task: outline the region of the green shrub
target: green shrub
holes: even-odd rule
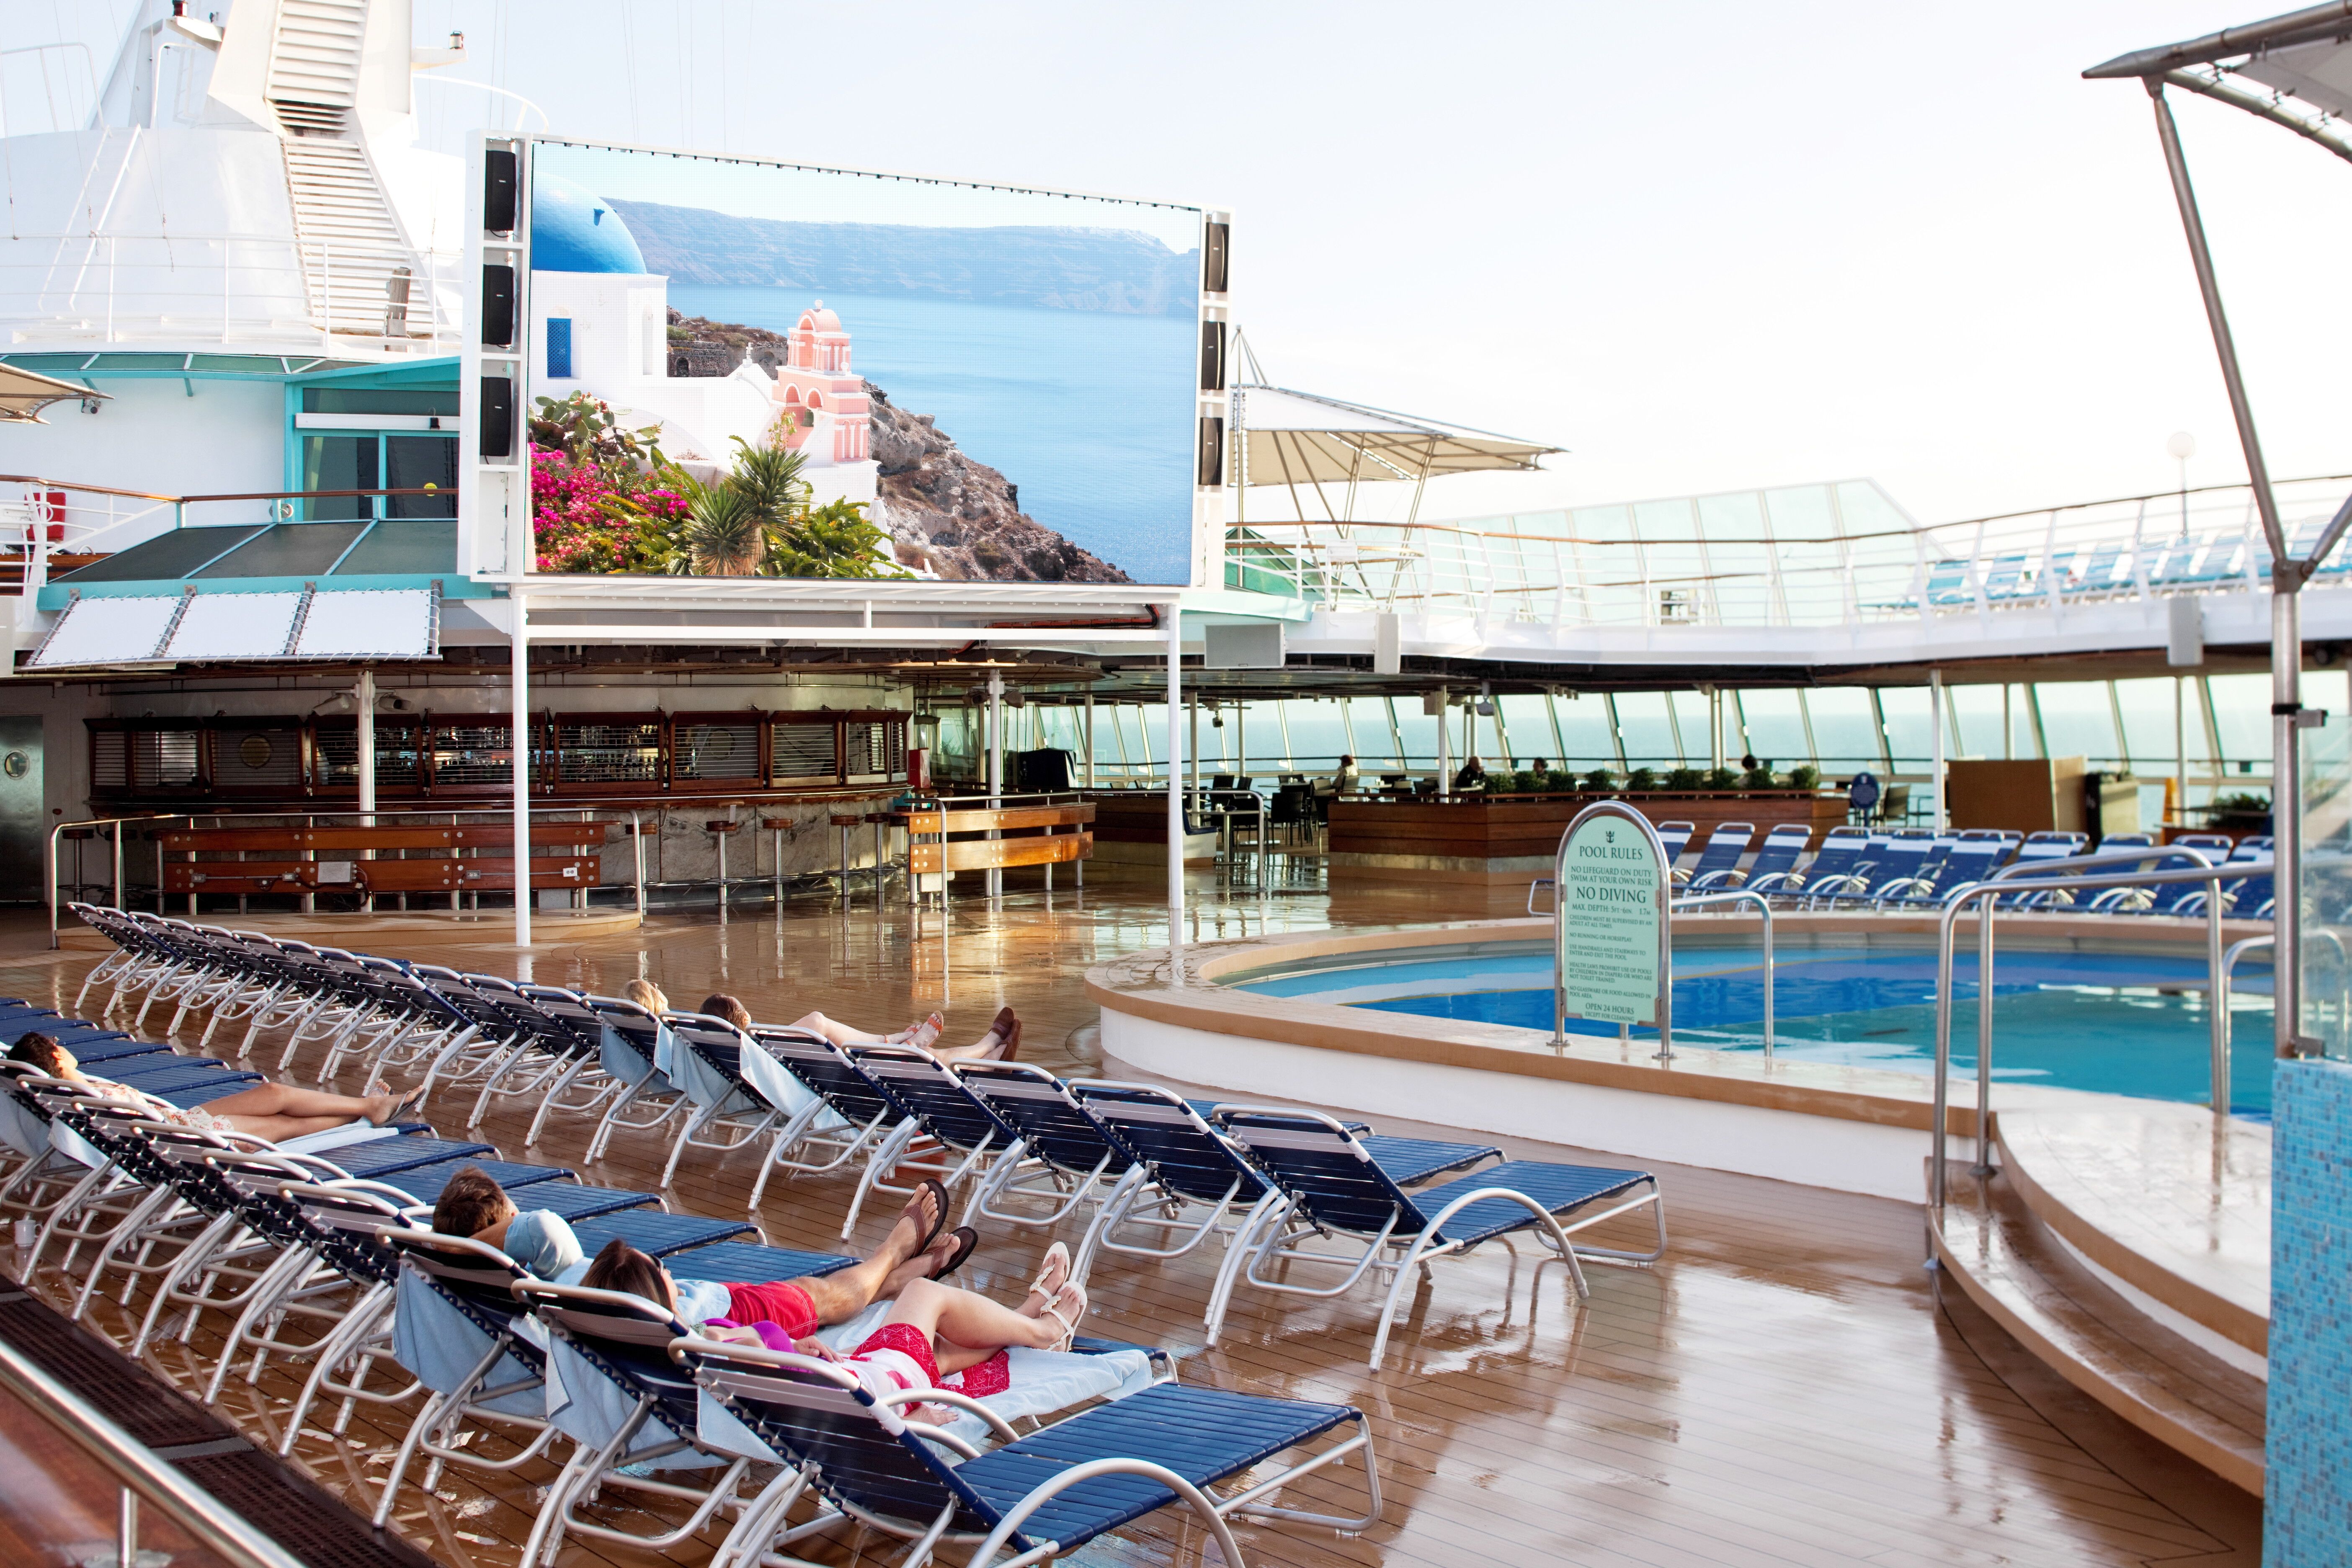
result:
[[[1739,786],[1741,776],[1738,770],[1727,766],[1720,766],[1709,770],[1705,776],[1706,787],[1715,790],[1729,790]]]
[[[1603,792],[1612,789],[1615,784],[1614,773],[1604,766],[1595,768],[1583,776],[1582,788],[1591,791]]]
[[[1753,790],[1771,789],[1778,787],[1778,781],[1768,761],[1745,774],[1741,782],[1742,787]]]
[[[1624,787],[1629,791],[1650,791],[1658,788],[1657,774],[1649,767],[1640,767],[1632,770],[1627,775]]]
[[[1788,778],[1790,786],[1796,789],[1810,790],[1817,787],[1821,781],[1820,769],[1810,764],[1803,764],[1791,769]]]
[[[1521,794],[1535,793],[1538,788],[1538,783],[1532,772],[1528,770],[1519,770],[1511,775],[1509,787],[1513,792]]]
[[[1704,776],[1700,770],[1688,767],[1679,767],[1669,771],[1666,776],[1664,788],[1676,791],[1693,791],[1701,787]]]

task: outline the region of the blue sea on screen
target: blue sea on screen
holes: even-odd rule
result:
[[[966,455],[1003,473],[1017,488],[1021,510],[1146,584],[1187,582],[1192,500],[1193,380],[1198,328],[1192,316],[1152,316],[982,304],[919,296],[864,296],[810,289],[698,285],[672,281],[668,300],[688,314],[785,333],[818,298],[838,314],[852,341],[852,366],[908,413],[931,416]]]

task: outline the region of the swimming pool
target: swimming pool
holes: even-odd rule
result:
[[[2207,973],[2202,955],[2021,947],[2002,950],[1994,962],[1994,1075],[1997,1079],[2202,1104],[2210,1100]],[[1775,1058],[1930,1073],[1933,1068],[1936,960],[1932,946],[1782,942],[1777,947]],[[1351,954],[1342,961],[1236,975],[1229,984],[1254,993],[1402,1014],[1483,1022],[1550,1032],[1552,1002],[1549,949],[1543,942],[1497,942],[1387,955]],[[1756,945],[1686,946],[1677,939],[1673,1003],[1676,1044],[1760,1054],[1765,973]],[[2243,964],[2232,980],[2231,1107],[2233,1113],[2266,1120],[2270,1110],[2270,973],[2266,966]],[[1972,1078],[1975,1070],[1977,983],[1973,951],[1958,959],[1952,1048],[1955,1075]],[[1570,1022],[1571,1034],[1614,1036],[1615,1026]]]

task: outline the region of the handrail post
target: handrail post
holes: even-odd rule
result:
[[[47,898],[49,926],[49,947],[53,952],[60,948],[58,887],[59,851],[59,838],[65,826],[61,823],[53,827],[49,836],[47,864]]]
[[[124,909],[122,838],[126,819],[114,819],[111,842],[112,879],[114,907],[119,910]]]
[[[2209,969],[2209,1037],[2211,1110],[2216,1116],[2227,1116],[2231,1101],[2231,1044],[2228,1009],[2228,956],[2223,950],[2219,882],[2210,885],[2205,898]]]
[[[1978,1087],[1975,1133],[1977,1156],[1973,1170],[1979,1178],[1990,1177],[1992,1169],[1990,1147],[1995,905],[1987,900],[1977,908],[1979,983],[1978,1054],[1977,1068]]]

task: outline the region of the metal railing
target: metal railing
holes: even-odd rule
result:
[[[301,1562],[129,1435],[65,1384],[51,1375],[4,1340],[0,1340],[0,1390],[44,1419],[113,1476],[121,1485],[117,1561],[126,1568],[139,1562],[137,1522],[142,1501],[156,1508],[228,1568],[302,1568]]]
[[[1940,1213],[1947,1192],[1948,1118],[1957,921],[1971,905],[1978,908],[1978,1030],[1975,1174],[1990,1174],[1994,931],[2000,897],[2026,892],[2075,891],[2200,883],[2209,889],[2204,901],[2209,971],[2209,1043],[2211,1107],[2215,1116],[2228,1115],[2230,1046],[2227,1014],[2217,1003],[2221,997],[2226,958],[2222,942],[2221,883],[2273,874],[2273,861],[2214,861],[2198,850],[2177,845],[2107,852],[2005,868],[1984,881],[1962,885],[1947,896],[1939,921],[1932,1123],[1932,1205]],[[2143,863],[2161,858],[2189,858],[2204,863],[2200,867],[2126,874],[2063,875],[2067,869]]]
[[[1839,484],[1524,514],[1481,522],[1385,522],[1340,520],[1249,521],[1227,527],[1224,585],[1306,599],[1337,611],[1395,611],[1564,626],[1658,627],[1833,626],[2027,609],[2062,613],[2075,605],[2185,593],[2266,592],[2270,560],[2250,489],[2242,484],[2185,489],[1932,525],[1916,524],[1868,480]],[[2298,555],[2314,545],[2352,479],[2340,475],[2282,481],[2273,486],[2290,541]],[[2312,585],[2352,584],[2352,556],[2339,551]]]
[[[478,819],[480,826],[510,826],[514,814],[510,805],[471,807],[381,806],[370,812],[283,809],[243,813],[213,811],[111,816],[56,823],[50,830],[44,879],[51,950],[60,946],[62,845],[68,835],[93,834],[109,842],[113,907],[127,908],[123,846],[125,828],[152,831],[174,825],[184,827],[415,826],[459,824],[460,819]],[[765,798],[749,795],[738,800],[669,797],[656,800],[606,799],[533,811],[534,826],[585,824],[611,812],[614,826],[625,812],[631,849],[633,902],[639,916],[646,911],[649,887],[706,885],[654,881],[647,879],[645,851],[646,815],[661,817],[687,805],[733,810],[743,805],[794,805],[791,797]],[[155,847],[155,897],[158,914],[163,911],[165,851],[159,837]],[[729,887],[766,882],[761,875],[726,878],[722,836],[719,858],[721,902]],[[372,851],[289,851],[305,858],[367,858]],[[782,830],[777,833],[776,898],[782,900]],[[337,889],[300,889],[291,892],[303,898],[305,910],[317,891]],[[450,892],[452,909],[464,894]],[[190,914],[195,913],[195,894],[191,893]]]

